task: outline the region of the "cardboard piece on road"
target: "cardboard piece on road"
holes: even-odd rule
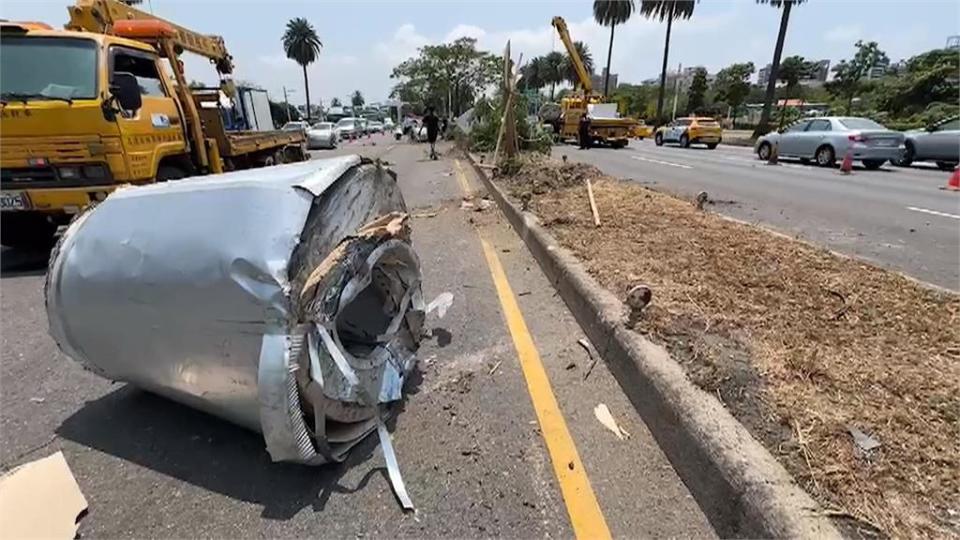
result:
[[[69,540],[75,538],[79,521],[88,504],[60,451],[50,456],[20,466],[0,477],[0,540],[37,538]]]

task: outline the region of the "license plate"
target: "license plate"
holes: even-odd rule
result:
[[[878,139],[875,143],[876,146],[890,147],[897,146],[897,140],[893,139]]]
[[[25,193],[17,191],[4,191],[0,193],[0,210],[24,210],[28,208],[28,200]]]

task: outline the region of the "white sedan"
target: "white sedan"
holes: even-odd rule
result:
[[[325,148],[332,149],[336,148],[338,137],[333,124],[329,122],[317,122],[306,131],[307,139],[308,149],[321,148]]]

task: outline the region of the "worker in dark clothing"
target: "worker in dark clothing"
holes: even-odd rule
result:
[[[422,119],[423,124],[427,130],[427,136],[430,147],[430,158],[436,161],[437,157],[435,147],[439,131],[439,119],[435,114],[434,107],[429,107],[426,112],[426,114]]]
[[[591,122],[586,112],[584,112],[579,121],[578,130],[580,149],[588,149],[591,147],[590,126]]]

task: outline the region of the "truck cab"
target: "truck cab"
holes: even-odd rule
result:
[[[101,200],[122,184],[179,178],[192,172],[184,124],[171,78],[166,75],[162,60],[152,46],[139,41],[101,34],[53,29],[36,23],[1,23],[0,34],[0,202],[2,244],[10,246],[35,245],[50,241],[56,228],[93,201]],[[137,108],[124,108],[117,95],[119,81],[135,81],[140,93]]]

